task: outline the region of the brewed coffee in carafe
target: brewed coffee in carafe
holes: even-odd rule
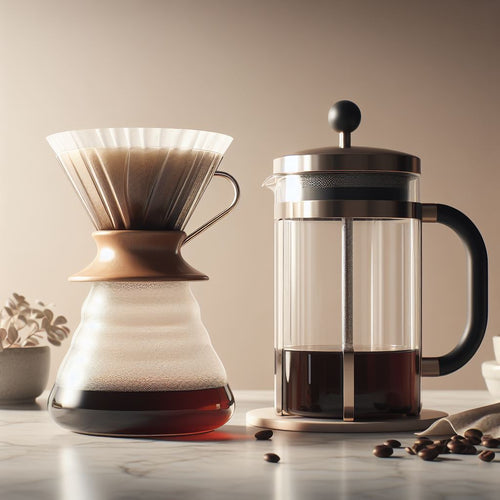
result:
[[[185,262],[181,254],[182,245],[217,221],[234,207],[239,195],[238,184],[229,174],[216,170],[232,139],[225,135],[202,131],[167,129],[98,129],[55,134],[48,139],[86,208],[97,230],[93,235],[97,245],[97,256],[89,266],[71,278],[75,281],[91,281],[92,288],[82,308],[82,319],[73,337],[71,346],[59,369],[49,400],[49,410],[53,419],[62,426],[78,432],[93,434],[130,436],[177,435],[210,431],[226,423],[234,411],[234,401],[224,368],[212,345],[207,331],[201,320],[200,308],[190,289],[190,281],[208,278]],[[230,180],[234,190],[234,199],[229,207],[187,237],[184,229],[201,196],[214,175]]]
[[[351,101],[339,101],[330,109],[329,122],[339,134],[339,146],[308,150],[274,159],[273,174],[263,184],[274,191],[275,233],[275,415],[286,417],[312,417],[352,422],[359,420],[417,416],[421,410],[420,395],[420,376],[438,376],[453,372],[469,361],[483,340],[487,321],[487,257],[485,245],[477,227],[462,213],[447,205],[419,203],[420,161],[418,157],[397,151],[351,145],[351,133],[359,126],[361,115],[359,108]],[[421,223],[447,224],[460,237],[468,254],[469,270],[467,326],[457,346],[447,355],[432,358],[422,357],[421,332]],[[307,430],[307,423],[294,419],[283,428],[276,417],[265,414],[279,428]]]

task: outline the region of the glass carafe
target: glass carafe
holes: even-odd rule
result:
[[[275,194],[275,381],[276,411],[281,414],[340,419],[347,421],[420,414],[420,377],[444,375],[461,367],[474,355],[484,335],[487,319],[487,253],[479,231],[466,216],[454,208],[437,204],[421,204],[419,194],[420,161],[417,157],[396,151],[350,146],[350,134],[360,122],[360,110],[350,101],[342,101],[332,108],[330,118],[335,129],[340,132],[340,147],[324,148],[285,156],[274,160],[274,174],[265,183]],[[452,228],[464,242],[469,258],[469,320],[458,346],[447,355],[437,358],[422,358],[421,331],[421,222],[439,222]]]
[[[225,370],[212,345],[206,329],[201,321],[200,308],[191,291],[189,282],[182,281],[160,282],[95,282],[82,308],[82,320],[72,339],[71,347],[58,372],[56,383],[51,394],[49,408],[52,418],[62,426],[82,432],[94,434],[159,435],[203,432],[222,426],[232,414],[234,401],[228,385]]]

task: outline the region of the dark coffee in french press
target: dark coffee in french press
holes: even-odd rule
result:
[[[417,415],[420,409],[420,359],[417,350],[399,350],[397,351],[359,351],[354,353],[354,402],[357,418],[372,418],[382,415]],[[343,418],[343,351],[334,351],[288,350],[284,349],[284,364],[289,366],[289,375],[283,379],[283,407],[291,414],[312,417]]]

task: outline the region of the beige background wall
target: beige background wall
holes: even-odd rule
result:
[[[271,171],[273,158],[302,149],[337,143],[325,117],[331,103],[344,98],[355,100],[363,111],[363,121],[353,140],[356,144],[386,147],[414,153],[422,158],[422,200],[456,205],[475,221],[485,237],[490,259],[490,321],[485,343],[469,366],[446,378],[426,380],[426,388],[483,388],[479,364],[492,357],[491,336],[499,332],[500,241],[498,220],[500,81],[498,24],[500,3],[492,0],[398,1],[275,1],[43,0],[0,0],[0,300],[14,290],[55,303],[75,328],[88,285],[67,283],[66,278],[89,262],[94,253],[91,224],[43,137],[61,130],[113,126],[161,126],[206,129],[228,133],[236,138],[221,167],[236,175],[242,187],[242,200],[234,214],[194,241],[184,251],[190,263],[208,274],[212,280],[194,287],[207,326],[233,388],[272,388],[273,308],[273,263],[272,194],[259,186]],[[465,323],[465,257],[461,245],[448,229],[433,226],[424,228],[424,354],[437,356],[453,346]],[[230,190],[221,182],[214,182],[192,222],[192,228],[220,209]],[[53,349],[53,377],[69,341],[63,348]]]

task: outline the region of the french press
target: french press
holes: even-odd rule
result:
[[[420,161],[418,157],[397,151],[351,145],[351,133],[359,126],[361,115],[359,108],[351,101],[340,101],[329,110],[329,123],[339,134],[339,146],[304,151],[274,159],[273,175],[263,184],[273,190],[275,198],[275,409],[278,414],[337,419],[349,421],[419,415],[420,409],[420,376],[444,376],[457,370],[471,359],[483,339],[487,322],[487,252],[479,231],[467,216],[448,205],[419,203]],[[469,264],[468,301],[468,323],[458,345],[446,355],[432,358],[422,357],[421,339],[421,229],[423,222],[444,224],[456,232],[465,245]]]

